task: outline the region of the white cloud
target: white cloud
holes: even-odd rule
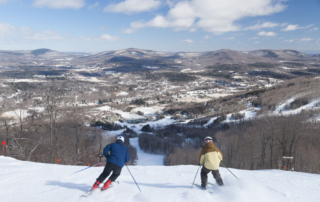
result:
[[[32,33],[34,30],[30,28],[26,27],[16,27],[10,24],[6,23],[0,23],[0,37],[6,35],[23,35]]]
[[[38,40],[42,41],[51,40],[61,40],[65,38],[58,33],[59,32],[51,31],[42,31],[42,32],[34,34],[30,36],[26,36],[25,39],[32,40]]]
[[[84,0],[34,0],[34,1],[33,5],[36,7],[47,7],[57,9],[63,9],[67,8],[78,9],[82,8],[85,4]]]
[[[303,27],[302,27],[298,25],[289,25],[285,28],[280,31],[292,31],[300,29],[305,29],[309,28],[313,26],[313,24],[307,26]]]
[[[0,0],[0,5],[3,4],[7,3],[8,2],[13,2],[18,0]]]
[[[278,35],[274,32],[268,32],[262,31],[258,33],[258,35],[263,36],[274,36]]]
[[[27,27],[16,27],[10,24],[6,23],[0,23],[0,38],[7,39],[9,40],[14,39],[18,41],[21,40],[38,40],[36,41],[43,40],[61,40],[65,38],[62,36],[57,32],[48,30],[39,32],[37,30]]]
[[[292,39],[290,40],[285,40],[285,42],[290,42],[291,43],[295,41]]]
[[[208,35],[207,34],[204,38],[204,39],[208,39],[212,37]]]
[[[134,13],[144,12],[153,10],[159,8],[160,4],[161,6],[161,1],[157,0],[126,0],[116,4],[110,4],[104,8],[104,11],[108,12],[123,13],[129,14]]]
[[[184,39],[186,40],[181,40],[189,43],[193,43],[194,41],[190,39]]]
[[[3,4],[7,3],[7,2],[11,0],[0,0],[0,5]]]
[[[258,44],[261,42],[257,41],[253,43]]]
[[[268,22],[264,22],[266,23],[258,24],[245,28],[244,30],[259,30],[265,28],[272,28],[280,25],[278,23]]]
[[[299,25],[288,25],[287,27],[281,30],[282,31],[292,31],[298,29],[299,29]]]
[[[318,27],[316,27],[309,30],[310,31],[317,31],[318,29]]]
[[[223,38],[226,40],[235,40],[235,38],[234,37],[231,37],[227,38]]]
[[[236,31],[240,30],[242,28],[234,22],[246,17],[264,16],[283,11],[287,7],[282,3],[286,0],[241,0],[243,1],[235,0],[222,1],[220,0],[190,0],[188,1],[184,0],[171,2],[171,6],[170,9],[166,15],[158,15],[154,18],[146,22],[142,21],[132,22],[130,28],[125,31],[127,34],[139,29],[146,27],[169,28],[173,28],[176,30],[192,30],[195,28],[202,29],[207,32],[211,32],[215,34],[221,34],[225,32]],[[272,26],[266,24],[264,26]]]
[[[89,41],[98,41],[101,39],[97,38],[93,38],[85,36],[80,36],[79,38],[80,40]]]
[[[89,9],[92,9],[98,6],[99,6],[99,2],[96,2],[96,3],[88,6]]]
[[[313,40],[312,38],[302,38],[301,41],[306,42]]]
[[[10,24],[6,23],[0,23],[0,40],[7,43],[11,42],[16,43],[21,43],[33,41],[53,41],[66,40],[66,39],[74,41],[80,40],[84,41],[101,42],[111,42],[119,40],[119,37],[106,34],[96,37],[91,37],[83,36],[75,38],[76,37],[66,37],[59,34],[59,32],[54,31],[50,30],[40,31],[27,27],[16,27]]]
[[[253,38],[249,38],[249,40],[255,40],[260,38],[258,37],[251,37]]]
[[[117,36],[111,36],[107,34],[104,34],[99,37],[92,37],[94,38],[90,37],[84,36],[79,37],[80,40],[89,41],[98,41],[102,42],[104,41],[108,41],[110,42],[115,41],[119,39]]]
[[[119,38],[116,36],[111,36],[107,34],[104,34],[99,37],[103,40],[110,41],[110,42],[113,41],[117,41]]]

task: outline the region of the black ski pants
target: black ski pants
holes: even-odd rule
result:
[[[97,181],[99,181],[101,183],[109,176],[112,171],[112,174],[109,179],[113,182],[118,178],[121,172],[122,168],[112,163],[108,162],[107,163],[103,171],[99,177],[98,176]]]
[[[206,187],[207,185],[208,180],[208,176],[207,176],[209,172],[212,172],[213,176],[215,179],[218,185],[221,186],[223,185],[223,182],[219,172],[219,170],[210,170],[206,168],[203,166],[201,170],[201,183],[202,181],[201,185],[202,187]]]

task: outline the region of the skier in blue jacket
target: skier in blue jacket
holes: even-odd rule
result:
[[[103,154],[107,159],[107,163],[103,171],[99,177],[97,179],[92,188],[92,190],[93,190],[99,187],[100,183],[101,183],[109,176],[111,172],[113,172],[112,174],[105,184],[101,190],[103,190],[108,189],[111,184],[112,187],[112,182],[114,182],[119,176],[121,172],[122,168],[130,159],[129,153],[128,150],[124,144],[124,137],[121,135],[119,135],[116,142],[108,145],[104,148],[103,153]]]

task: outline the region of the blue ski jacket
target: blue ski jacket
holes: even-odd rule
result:
[[[107,161],[116,165],[122,168],[130,159],[130,156],[128,150],[122,141],[123,140],[117,140],[116,143],[113,143],[106,146],[103,151],[103,155],[107,158]],[[110,151],[110,154],[107,153]]]

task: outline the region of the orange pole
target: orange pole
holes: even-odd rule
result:
[[[3,147],[2,151],[2,155],[3,157],[4,150],[4,146],[6,143],[4,140],[2,143]]]

